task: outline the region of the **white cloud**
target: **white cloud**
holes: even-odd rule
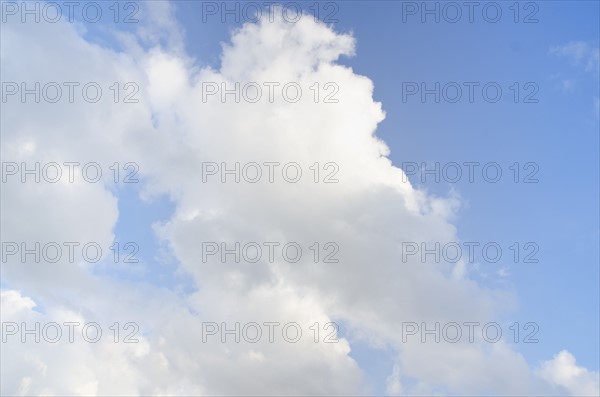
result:
[[[387,382],[387,386],[386,391],[388,396],[398,396],[402,395],[403,390],[400,377],[401,376],[400,369],[399,365],[394,365],[393,370],[386,380]]]
[[[140,322],[143,342],[134,346],[108,343],[68,345],[59,353],[50,346],[24,345],[14,341],[2,351],[3,360],[15,360],[15,366],[2,366],[2,392],[36,394],[289,394],[368,394],[359,365],[349,354],[351,346],[345,338],[334,344],[314,343],[310,333],[297,343],[243,343],[199,342],[203,322],[298,322],[305,330],[315,322],[343,321],[354,335],[394,350],[398,360],[387,383],[389,393],[431,393],[441,390],[451,393],[535,394],[552,390],[552,385],[535,378],[522,356],[503,343],[491,346],[481,341],[453,345],[412,342],[402,343],[399,339],[404,321],[490,321],[512,307],[513,295],[485,288],[470,279],[467,264],[401,263],[401,241],[459,241],[452,219],[459,205],[457,197],[438,198],[414,189],[387,157],[390,149],[373,134],[385,116],[380,103],[374,102],[372,81],[335,62],[342,56],[354,55],[354,38],[306,18],[293,25],[280,19],[242,26],[223,49],[220,69],[198,68],[182,50],[180,30],[168,6],[153,1],[148,13],[156,17],[138,30],[139,37],[121,35],[129,54],[102,48],[83,39],[75,28],[66,24],[24,26],[10,23],[3,27],[2,61],[4,81],[96,81],[106,88],[116,81],[140,83],[139,104],[114,104],[110,100],[91,105],[82,101],[72,104],[7,104],[2,124],[3,161],[96,161],[102,164],[138,162],[146,196],[169,194],[176,207],[170,220],[156,225],[157,232],[198,290],[188,294],[93,274],[94,266],[62,262],[52,265],[21,265],[15,257],[1,267],[8,289],[2,293],[3,321],[53,321],[78,317],[82,321]],[[5,240],[94,241],[110,246],[118,216],[118,194],[111,188],[109,172],[101,183],[21,184],[13,180],[2,189],[2,229]],[[202,241],[298,241],[307,251],[299,263],[259,261],[255,264],[202,262]],[[299,163],[307,174],[299,183],[201,183],[202,164],[209,161],[233,163],[276,161]],[[202,101],[202,82],[223,82],[231,86],[236,82],[297,82],[306,89],[299,103],[288,103],[279,96],[272,104],[264,98],[258,103]],[[307,247],[316,241],[334,241],[339,244],[338,263],[313,263]],[[309,165],[334,161],[339,167],[339,184],[313,183]],[[339,86],[338,103],[314,103],[310,86],[334,81]],[[406,377],[414,380],[415,386],[405,387],[400,381]],[[576,382],[588,380],[576,377],[568,390],[579,391]],[[34,301],[45,310],[35,311]]]
[[[591,44],[581,41],[573,41],[561,46],[555,46],[550,49],[550,54],[558,56],[562,56],[567,58],[575,65],[583,65],[587,72],[591,72],[598,76],[600,59],[600,48],[591,45]]]
[[[546,380],[551,383],[562,387],[572,395],[583,396],[595,396],[600,395],[600,373],[590,371],[583,367],[577,366],[575,358],[572,354],[565,350],[562,350],[551,360],[543,362],[539,371],[540,375]]]

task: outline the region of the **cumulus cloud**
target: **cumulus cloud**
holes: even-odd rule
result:
[[[414,188],[389,159],[389,148],[374,133],[385,116],[382,104],[373,101],[373,82],[338,63],[339,57],[355,55],[355,38],[305,17],[293,24],[280,18],[247,24],[232,32],[231,41],[223,47],[220,68],[199,68],[183,50],[181,30],[167,4],[150,4],[148,22],[134,33],[118,34],[125,50],[119,51],[99,46],[69,23],[3,26],[2,61],[4,81],[94,81],[107,89],[115,82],[138,82],[139,103],[114,103],[112,96],[93,105],[81,100],[60,104],[8,102],[2,122],[2,158],[11,162],[94,161],[107,168],[115,162],[139,164],[140,194],[149,199],[166,194],[174,204],[174,214],[166,221],[154,224],[157,235],[179,265],[177,271],[193,284],[193,291],[169,290],[147,280],[135,282],[95,272],[110,260],[110,249],[98,264],[85,263],[80,256],[53,264],[21,263],[17,255],[2,264],[2,322],[97,321],[107,330],[112,323],[140,323],[140,343],[129,345],[109,342],[50,345],[23,344],[13,337],[2,351],[3,360],[17,363],[2,367],[3,394],[204,394],[208,395],[275,394],[370,394],[359,362],[352,358],[350,336],[394,352],[396,360],[387,384],[389,394],[539,394],[565,387],[574,394],[590,389],[590,375],[566,377],[547,363],[537,377],[521,355],[502,341],[491,345],[480,338],[455,344],[422,343],[418,337],[404,342],[401,337],[406,323],[490,322],[511,308],[515,297],[506,291],[489,290],[470,278],[466,263],[422,263],[417,256],[401,262],[401,241],[449,242],[461,240],[452,219],[460,204],[456,197],[436,197]],[[3,241],[94,241],[107,248],[114,238],[119,196],[110,172],[93,185],[77,177],[75,183],[21,183],[14,177],[2,188]],[[255,344],[213,338],[201,341],[205,323],[270,322],[301,324],[306,333],[295,343],[262,339]],[[264,254],[256,263],[220,262],[217,255],[204,262],[202,242],[298,242],[305,252],[297,263]],[[304,174],[298,183],[285,182],[278,167],[274,183],[269,182],[266,167],[260,182],[220,183],[220,174],[204,181],[201,173],[209,162],[228,165],[273,162],[299,164]],[[248,83],[280,82],[272,101],[266,91],[254,102],[206,94],[207,86],[231,88]],[[336,321],[345,324],[349,337],[335,333],[338,343],[315,343],[308,326]],[[309,248],[315,242],[336,242],[338,263],[315,263]],[[303,89],[298,102],[285,101],[280,87],[291,81]],[[332,169],[338,183],[321,183]],[[315,102],[315,84],[322,89],[334,82]],[[310,167],[317,163],[320,170],[317,184]],[[324,95],[334,92],[335,101],[324,102]]]
[[[562,350],[551,360],[543,362],[539,371],[540,375],[550,383],[563,387],[566,391],[572,395],[591,396],[598,395],[600,388],[600,373],[591,371],[585,368],[576,365],[576,361],[574,356],[566,350]]]

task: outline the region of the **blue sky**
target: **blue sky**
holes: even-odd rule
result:
[[[586,72],[566,59],[549,55],[551,48],[575,41],[584,41],[598,47],[598,2],[540,2],[539,22],[534,24],[515,24],[511,21],[495,25],[484,22],[448,24],[396,23],[401,5],[393,2],[379,2],[367,8],[364,2],[353,2],[340,8],[340,28],[353,30],[359,41],[357,58],[348,62],[357,72],[367,75],[375,82],[375,98],[383,102],[388,116],[377,132],[390,146],[392,159],[397,165],[404,161],[431,162],[495,161],[501,164],[536,162],[539,166],[539,184],[515,184],[507,178],[497,184],[479,183],[458,183],[453,187],[469,202],[459,213],[457,224],[463,241],[535,241],[540,247],[539,264],[513,264],[507,287],[516,289],[519,295],[519,318],[540,323],[540,344],[522,346],[530,360],[537,361],[550,350],[567,346],[577,352],[589,367],[598,367],[598,244],[599,238],[598,215],[598,120],[594,112],[594,99],[598,94],[598,70]],[[536,82],[540,88],[537,104],[501,102],[491,105],[480,100],[475,103],[444,104],[412,102],[401,103],[399,81],[461,81]],[[569,92],[561,90],[561,79],[576,79],[576,88]],[[450,188],[449,184],[432,185],[431,191],[442,192]],[[363,27],[365,13],[372,16],[373,22]]]
[[[403,163],[436,164],[475,162],[500,164],[503,174],[499,183],[485,182],[478,167],[472,184],[464,177],[455,183],[418,180],[420,175],[409,175],[411,183],[430,197],[457,197],[461,207],[450,219],[459,241],[496,242],[505,250],[498,264],[479,260],[470,267],[469,277],[483,287],[511,292],[516,295],[516,307],[497,320],[503,324],[535,322],[539,325],[538,343],[513,345],[532,368],[566,349],[577,358],[577,364],[597,373],[600,367],[600,271],[599,183],[600,139],[598,49],[600,45],[600,1],[497,2],[503,13],[498,23],[489,23],[477,9],[472,24],[464,13],[459,22],[435,21],[432,16],[406,15],[407,7],[424,7],[424,2],[380,1],[321,2],[321,16],[332,10],[337,21],[329,26],[337,33],[351,33],[356,41],[356,56],[342,56],[338,62],[374,82],[373,100],[381,102],[386,118],[377,127],[376,136],[388,145],[393,166],[402,167]],[[194,200],[201,201],[202,194],[178,192],[178,175],[149,188],[142,171],[142,183],[106,188],[117,198],[118,218],[112,229],[118,242],[135,241],[139,246],[139,265],[128,268],[117,266],[101,267],[93,272],[95,276],[168,291],[181,298],[189,298],[196,287],[176,257],[186,258],[183,240],[177,223]],[[184,49],[172,50],[178,56],[184,53],[190,69],[209,67],[219,71],[223,44],[243,25],[230,19],[223,23],[215,15],[202,22],[202,1],[172,1],[176,24],[183,34]],[[385,395],[390,371],[397,359],[395,351],[372,346],[353,332],[353,325],[343,308],[330,316],[340,316],[341,334],[350,340],[351,356],[358,363],[374,393]],[[463,87],[466,81],[480,87],[490,82],[503,88],[502,98],[493,104],[485,100],[477,87],[473,103],[468,102],[465,88],[459,102],[434,101],[432,96],[402,95],[408,85],[432,87],[454,82]],[[98,24],[85,24],[84,39],[111,51],[126,51],[127,46],[113,34],[114,24],[104,21]],[[513,263],[509,248],[514,242],[536,244],[538,263]],[[165,35],[159,35],[158,45],[153,37],[139,39],[150,55],[155,47],[170,47]],[[41,300],[44,295],[25,285],[21,291]],[[137,33],[138,25],[117,24],[119,30]],[[521,182],[530,170],[536,170],[536,183]],[[419,386],[414,378],[402,378],[404,389]],[[519,184],[512,181],[515,162],[520,167]],[[163,170],[151,169],[153,181],[161,181]],[[2,280],[3,289],[20,287],[6,278]],[[296,2],[311,13],[315,2]],[[518,87],[519,99],[515,102],[511,88]],[[388,229],[380,228],[392,238],[396,228]],[[188,153],[178,147],[183,164]],[[174,34],[172,25],[162,25],[166,32]],[[532,104],[524,100],[534,90]],[[518,22],[514,22],[516,5],[519,10]],[[426,2],[442,7],[447,3]],[[153,189],[147,199],[140,198]]]

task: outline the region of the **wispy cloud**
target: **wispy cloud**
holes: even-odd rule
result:
[[[583,41],[572,41],[565,45],[552,47],[549,52],[552,55],[567,58],[574,65],[583,66],[585,71],[593,73],[597,76],[600,70],[600,48]]]

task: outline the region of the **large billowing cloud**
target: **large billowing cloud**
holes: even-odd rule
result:
[[[2,392],[6,394],[255,394],[369,394],[360,364],[350,356],[351,342],[359,340],[394,352],[397,362],[388,372],[389,393],[508,394],[572,393],[591,394],[598,390],[598,375],[576,366],[573,357],[565,351],[535,371],[504,340],[491,345],[478,335],[473,342],[422,343],[418,337],[402,341],[405,323],[491,322],[511,309],[514,295],[485,288],[470,279],[467,263],[421,263],[418,255],[402,261],[402,242],[448,242],[460,240],[451,220],[460,203],[455,197],[439,198],[413,188],[388,158],[388,148],[374,133],[385,116],[380,103],[374,102],[372,81],[337,63],[339,57],[353,55],[356,39],[306,17],[293,24],[279,18],[248,24],[233,32],[230,43],[224,46],[219,69],[199,68],[183,51],[181,31],[164,3],[149,2],[147,23],[134,33],[117,35],[125,48],[121,53],[86,40],[80,29],[66,23],[25,25],[10,23],[3,26],[2,48],[3,81],[94,81],[107,88],[116,81],[139,83],[139,103],[114,103],[111,98],[96,103],[22,104],[14,100],[4,105],[2,124],[2,161],[31,162],[95,161],[107,168],[115,162],[139,164],[143,198],[168,195],[176,208],[170,220],[155,225],[155,231],[179,264],[178,273],[189,279],[194,291],[162,288],[155,282],[135,282],[96,271],[110,265],[110,246],[117,220],[119,192],[112,187],[110,172],[99,182],[21,184],[14,177],[2,187],[2,241],[95,241],[105,248],[105,259],[95,264],[63,261],[53,264],[21,264],[15,255],[3,264],[2,322],[97,321],[107,327],[115,321],[140,323],[139,344],[85,343],[50,345],[22,344],[14,338],[3,345],[2,360],[16,365],[2,365]],[[233,323],[296,322],[306,332],[313,323],[342,322],[349,335],[335,343],[315,343],[308,331],[295,343],[264,337],[257,343],[221,342],[217,336],[202,342],[203,323]],[[254,263],[229,261],[222,264],[217,254],[203,260],[203,242],[262,244],[263,256]],[[263,164],[260,182],[220,182],[220,173],[202,178],[211,163],[233,165]],[[236,84],[254,82],[263,88],[263,97],[254,103],[206,94],[207,89]],[[310,246],[316,242],[337,244],[337,263],[315,263]],[[282,258],[281,245],[296,241],[304,251],[296,264]],[[284,164],[295,162],[304,172],[298,183],[286,182],[281,173]],[[302,87],[302,97],[294,104],[282,97],[281,87],[291,81]],[[270,184],[266,162],[280,162]],[[265,242],[280,242],[271,262]],[[279,82],[272,102],[264,83]],[[319,183],[314,183],[312,164],[320,166]],[[322,183],[332,170],[338,183]],[[335,102],[322,100],[336,87]],[[318,104],[314,99],[314,83],[321,88]]]

